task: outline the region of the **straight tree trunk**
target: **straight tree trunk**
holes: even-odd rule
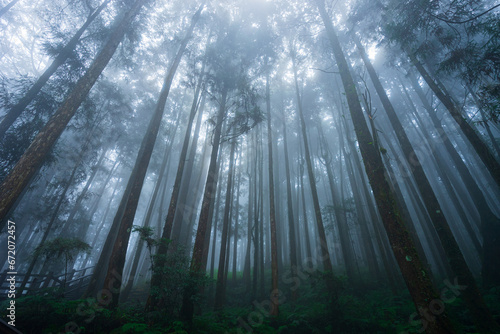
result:
[[[385,169],[379,151],[373,144],[373,139],[368,128],[357,94],[355,84],[350,74],[347,62],[330,18],[325,9],[323,0],[315,0],[321,17],[326,28],[327,35],[332,47],[346,95],[347,100],[366,171],[385,227],[396,258],[415,305],[417,309],[428,309],[430,301],[439,298],[437,294],[428,276],[427,276],[410,237],[399,214],[395,199],[385,175]],[[450,322],[444,312],[432,321],[427,322],[425,330],[428,334],[435,333],[454,333]]]
[[[108,215],[111,210],[111,206],[114,199],[116,193],[119,187],[120,182],[118,181],[113,188],[113,191],[109,199],[104,212],[100,221],[99,227],[97,230],[91,246],[93,250],[100,234],[106,222]],[[83,297],[92,295],[93,290],[87,288],[85,293]],[[96,272],[100,271],[95,269],[100,267],[98,262],[95,266],[93,276],[92,274],[91,281],[94,277]],[[85,268],[91,257],[88,255],[82,267]],[[100,261],[102,257],[103,258],[102,254],[104,251],[104,247],[99,258]],[[94,280],[95,283],[98,280]]]
[[[214,226],[213,230],[212,249],[211,259],[210,276],[214,280],[215,264],[216,243],[217,237],[217,233],[219,225],[219,214],[221,198],[222,184],[218,186],[216,197],[213,198],[213,203],[210,204],[209,223],[208,221],[207,225],[212,225]],[[220,150],[217,161],[217,166],[216,171],[217,169],[219,175],[224,165],[221,161],[222,150]],[[207,226],[207,231],[208,231],[211,226]],[[205,246],[210,243],[206,242]],[[215,209],[215,213],[213,212]]]
[[[500,254],[500,223],[498,218],[491,210],[483,193],[474,179],[471,173],[451,142],[434,110],[431,106],[413,74],[409,72],[409,79],[415,91],[421,100],[427,113],[438,133],[440,141],[442,142],[453,161],[465,185],[468,190],[480,216],[481,224],[481,233],[483,237],[482,256],[483,263],[482,272],[483,284],[490,286],[500,283],[500,268],[496,263],[496,254]]]
[[[160,126],[167,99],[173,79],[185,49],[200,15],[203,6],[202,4],[191,20],[191,24],[181,44],[174,60],[165,78],[156,107],[143,139],[129,182],[131,189],[130,193],[121,200],[126,203],[123,215],[117,215],[114,219],[119,221],[117,238],[114,243],[110,258],[108,264],[106,277],[104,281],[104,286],[109,287],[113,295],[112,299],[107,306],[114,309],[118,304],[121,284],[121,279],[117,281],[116,276],[122,276],[130,235],[134,218],[143,184]]]
[[[258,286],[258,282],[259,272],[261,268],[260,265],[260,254],[261,250],[260,243],[260,226],[259,222],[260,210],[262,210],[259,199],[259,192],[258,181],[261,175],[258,171],[258,155],[260,151],[257,139],[254,133],[252,141],[255,147],[255,153],[253,157],[254,161],[254,191],[253,195],[254,207],[253,221],[254,233],[253,237],[254,253],[253,259],[254,265],[252,276],[252,298],[257,299],[259,298],[257,290]]]
[[[500,326],[496,324],[487,307],[477,286],[472,273],[467,265],[462,253],[440,206],[437,198],[434,192],[418,158],[400,122],[397,117],[396,113],[384,90],[372,65],[369,60],[363,47],[358,39],[354,35],[354,40],[364,62],[373,84],[388,116],[402,149],[408,165],[412,167],[411,173],[415,179],[418,188],[435,229],[443,246],[453,271],[459,278],[460,283],[466,285],[467,289],[463,291],[464,298],[468,305],[475,322],[476,326],[484,331],[500,332]],[[465,123],[462,119],[461,123]]]
[[[361,160],[357,153],[358,152],[355,141],[350,135],[351,132],[346,119],[342,117],[340,118],[341,128],[347,129],[345,133],[348,147],[350,152],[354,155],[351,160],[354,163],[355,169],[361,181],[362,191],[365,201],[367,205],[375,233],[375,237],[381,253],[382,262],[391,288],[395,293],[399,282],[398,280],[399,276],[397,270],[394,269],[394,257],[391,257],[391,253],[388,249],[388,244],[380,227],[380,217],[376,210],[376,203],[373,202],[372,194],[367,184],[364,170],[361,164]],[[341,114],[344,115],[344,104],[338,103],[337,107],[341,110]],[[341,101],[340,92],[339,92],[338,96]],[[350,155],[344,154],[347,158]],[[338,117],[337,115],[333,115],[333,117]]]
[[[320,252],[321,259],[323,266],[323,268],[326,272],[333,273],[332,264],[328,248],[321,210],[318,195],[310,153],[305,121],[302,109],[302,105],[299,90],[296,65],[295,62],[295,55],[292,53],[292,58],[294,75],[296,99],[297,101],[297,107],[299,116],[303,142],[304,146],[304,155],[306,163],[313,202],[314,209],[318,233],[319,234]]]
[[[228,232],[231,224],[230,219],[231,203],[233,186],[234,160],[236,145],[236,141],[234,138],[231,144],[231,149],[229,163],[229,168],[225,198],[225,205],[223,219],[223,225],[220,245],[220,252],[217,277],[215,299],[215,310],[222,310],[225,300],[225,289],[226,289],[224,277],[227,270],[226,263],[226,254],[228,242]]]
[[[136,0],[130,9],[117,24],[107,41],[100,52],[96,57],[83,77],[79,79],[72,91],[45,126],[38,134],[13,169],[5,179],[0,187],[0,192],[2,196],[0,200],[0,219],[1,223],[0,230],[5,226],[5,217],[32,178],[42,165],[46,157],[87,95],[115,52],[130,24],[141,8],[148,0]]]
[[[295,234],[295,222],[293,209],[292,194],[291,179],[289,161],[288,144],[287,131],[286,120],[283,116],[283,141],[284,147],[286,183],[287,191],[287,212],[289,232],[289,237],[291,272],[292,278],[297,277],[297,263],[298,263],[296,235]],[[295,301],[297,297],[297,293],[296,289],[292,289],[292,300]]]
[[[265,281],[265,263],[264,240],[264,236],[265,232],[264,227],[264,188],[263,184],[264,178],[264,159],[263,134],[263,130],[261,126],[259,137],[257,138],[258,142],[259,154],[258,159],[259,183],[258,187],[259,191],[258,206],[259,204],[259,215],[255,217],[257,218],[256,224],[259,224],[259,232],[260,230],[259,239],[259,257],[258,261],[259,269],[259,298],[266,298]]]
[[[231,236],[234,232],[232,222],[233,222],[234,196],[232,195],[230,201],[228,232],[226,246],[226,254],[224,268],[223,282],[224,286],[224,300],[225,298],[225,292],[227,285],[227,279],[229,271],[229,262],[231,250]],[[233,170],[232,181],[231,195],[234,194],[235,182],[235,175]],[[234,170],[234,165],[233,168]]]
[[[301,200],[303,212],[304,235],[306,248],[306,254],[308,261],[313,259],[312,253],[311,240],[309,234],[309,226],[307,213],[307,209],[305,197],[304,178],[304,167],[302,161],[299,166],[300,172],[300,182]],[[301,161],[302,159],[302,151],[301,154]]]
[[[187,222],[188,226],[194,224],[195,218],[191,219],[192,216],[197,214],[197,209],[192,203],[198,203],[198,201],[192,201],[192,196],[198,197],[193,194],[196,193],[192,190],[194,180],[192,180],[193,170],[195,163],[195,159],[201,125],[206,98],[204,94],[200,102],[198,114],[198,119],[190,146],[189,153],[187,160],[188,164],[184,168],[183,173],[181,187],[177,204],[177,208],[172,228],[171,239],[172,239],[181,234],[182,228]],[[200,166],[199,170],[202,171],[206,159],[207,150],[203,150],[202,156],[200,160]],[[196,184],[201,184],[202,173],[199,174]],[[206,230],[210,230],[211,225],[211,221],[209,221],[209,228]],[[193,189],[197,191],[199,187],[194,187]],[[209,216],[212,217],[212,211]],[[211,211],[212,209],[213,205],[211,205]]]
[[[234,206],[235,214],[235,227],[234,231],[233,252],[232,275],[232,280],[233,286],[236,286],[237,270],[237,248],[238,244],[239,222],[239,203],[240,197],[241,175],[241,171],[242,170],[238,169],[238,175],[237,179],[238,179],[236,188],[237,188],[236,202]]]
[[[172,145],[172,141],[170,141],[170,145],[167,143],[163,158],[159,172],[159,176],[156,182],[146,214],[144,218],[144,222],[142,226],[146,228],[151,227],[151,220],[153,211],[156,201],[157,196],[161,187],[162,181],[164,176],[167,163],[169,159]],[[144,249],[144,240],[140,238],[139,239],[136,251],[134,255],[131,269],[129,277],[121,296],[122,300],[126,300],[131,289],[133,284],[141,256]]]
[[[70,176],[67,181],[59,198],[51,216],[48,224],[45,230],[41,240],[37,247],[43,246],[48,237],[52,231],[52,227],[57,219],[59,214],[60,207],[66,199],[66,194],[70,187],[73,183],[77,171],[83,158],[84,152],[82,151],[78,160],[74,167]],[[23,291],[32,272],[36,264],[38,259],[38,255],[36,254],[31,260],[30,264],[26,272],[23,280],[19,289],[19,295],[22,295]]]
[[[414,54],[408,53],[411,61],[427,84],[449,112],[452,117],[467,138],[490,173],[497,185],[500,187],[500,164],[493,155],[488,147],[474,130],[469,123],[463,116],[451,98],[445,94],[432,78],[431,76],[424,67],[418,60]]]
[[[220,105],[218,110],[213,139],[213,143],[211,156],[202,204],[198,225],[190,268],[190,275],[193,280],[196,280],[205,274],[201,271],[203,259],[203,251],[206,240],[206,232],[210,209],[210,205],[215,194],[217,187],[218,178],[217,171],[217,159],[222,131],[222,125],[226,111],[226,106],[228,91],[225,87],[221,93]],[[184,293],[181,311],[181,317],[188,322],[192,321],[194,310],[193,296],[197,293],[198,288],[197,284],[193,284],[186,288]]]
[[[80,193],[71,211],[61,232],[60,236],[66,236],[70,234],[70,228],[73,224],[73,220],[78,211],[80,211],[80,207],[81,203],[86,196],[89,188],[93,182],[96,175],[99,170],[102,166],[102,162],[107,152],[107,149],[104,149],[97,163],[93,166],[93,170],[91,174],[84,187]],[[76,235],[77,237],[82,235]]]
[[[168,211],[164,227],[162,234],[162,238],[169,239],[171,238],[171,232],[177,207],[177,203],[179,198],[180,188],[187,156],[192,127],[197,110],[203,80],[204,64],[199,76],[197,85],[187,124],[183,145],[181,150],[177,172],[172,191],[172,193]],[[159,248],[158,254],[163,254],[160,250],[164,252],[164,248]]]
[[[279,313],[278,268],[277,235],[275,204],[273,162],[272,138],[271,117],[270,87],[269,80],[269,75],[267,72],[266,79],[266,102],[267,124],[268,154],[268,166],[269,180],[268,178],[269,192],[270,218],[271,244],[271,262],[272,284],[272,289],[270,299],[272,303],[271,306],[270,315],[276,317]]]
[[[322,150],[322,156],[327,173],[330,193],[332,197],[332,204],[333,202],[335,220],[338,228],[344,264],[346,269],[347,277],[355,283],[358,279],[358,275],[356,275],[354,266],[356,262],[355,258],[354,250],[351,244],[349,233],[349,228],[346,215],[345,215],[343,196],[340,200],[334,188],[335,186],[333,171],[331,166],[332,164],[332,159],[320,123],[317,127],[320,135]],[[340,181],[344,178],[340,177]]]
[[[15,4],[19,2],[19,0],[13,0],[10,2],[2,8],[0,10],[0,17],[1,17],[12,8]]]
[[[75,34],[59,53],[48,68],[44,72],[37,80],[24,96],[10,109],[0,123],[0,140],[2,139],[9,128],[16,120],[36,96],[45,84],[61,65],[65,62],[77,45],[77,44],[81,37],[88,27],[107,5],[112,0],[105,0],[87,19],[83,25]],[[3,15],[2,11],[17,1],[13,1],[9,4],[0,10],[0,17]]]
[[[247,147],[247,160],[248,190],[248,199],[247,222],[247,240],[246,247],[244,268],[243,273],[243,278],[245,286],[245,291],[248,292],[251,290],[251,256],[252,230],[252,224],[254,211],[253,208],[253,182],[252,178],[254,174],[252,172],[251,162],[252,156],[252,152],[249,144]]]
[[[378,283],[380,276],[379,266],[377,262],[373,239],[370,235],[368,224],[369,221],[367,217],[363,206],[359,183],[356,178],[353,165],[350,156],[346,154],[346,152],[343,131],[339,124],[336,125],[342,130],[339,133],[339,143],[342,155],[343,154],[350,183],[355,203],[358,220],[360,226],[363,243],[365,246],[365,255],[369,271]],[[326,138],[325,143],[326,145]]]

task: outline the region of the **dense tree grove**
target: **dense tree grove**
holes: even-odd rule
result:
[[[0,2],[0,275],[1,332],[56,333],[500,333],[500,110],[500,4],[495,1],[375,0],[328,1],[322,0],[177,1],[145,0],[4,0]]]

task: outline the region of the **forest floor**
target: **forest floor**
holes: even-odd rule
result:
[[[268,312],[270,301],[265,298],[251,300],[242,286],[228,287],[226,298],[226,306],[222,312],[212,312],[209,299],[196,303],[200,308],[190,325],[179,320],[179,305],[170,305],[169,309],[154,313],[144,311],[144,303],[138,301],[126,303],[116,310],[107,310],[91,299],[69,301],[52,292],[44,295],[23,297],[16,300],[16,328],[24,333],[109,333],[114,334],[137,333],[205,333],[209,334],[242,333],[319,333],[395,333],[399,334],[414,333],[421,333],[426,321],[432,319],[434,314],[442,313],[441,306],[450,317],[457,333],[475,333],[474,327],[468,316],[468,312],[459,295],[447,294],[443,300],[436,300],[428,313],[417,314],[406,290],[395,294],[388,288],[357,288],[347,285],[346,280],[339,280],[338,291],[333,298],[324,292],[321,280],[312,279],[298,288],[295,302],[290,294],[283,294],[279,317],[271,317]],[[482,292],[496,320],[500,320],[500,286]],[[441,287],[442,291],[453,282],[445,281]],[[0,305],[4,311],[7,305],[3,301]]]

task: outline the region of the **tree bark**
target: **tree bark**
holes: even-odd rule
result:
[[[202,86],[204,69],[204,63],[201,72],[199,76],[191,109],[189,116],[182,148],[181,150],[179,163],[176,176],[172,190],[172,193],[168,211],[164,227],[162,234],[162,238],[169,239],[171,238],[171,232],[177,207],[177,203],[179,198],[180,188],[184,170],[189,144],[189,140],[191,136],[191,132],[193,123],[198,107],[199,98]],[[159,249],[158,254],[162,254]],[[162,252],[165,249],[161,248]]]
[[[427,84],[449,112],[452,117],[467,138],[490,173],[497,185],[500,187],[500,164],[496,159],[487,146],[463,116],[451,98],[443,92],[413,53],[408,53],[411,61]]]
[[[233,186],[234,160],[236,144],[236,140],[234,138],[231,144],[231,149],[229,161],[229,168],[226,191],[225,198],[225,205],[223,219],[223,226],[220,247],[220,252],[218,268],[215,299],[215,310],[221,310],[223,307],[225,299],[225,282],[224,277],[227,270],[226,263],[226,254],[228,242],[228,231],[230,228],[230,219],[231,203]]]
[[[79,79],[72,91],[45,126],[38,134],[10,173],[5,179],[0,187],[0,192],[2,196],[0,200],[0,219],[1,223],[0,230],[5,226],[5,217],[31,179],[39,169],[43,163],[46,157],[87,95],[115,52],[123,37],[129,25],[141,8],[148,0],[136,0],[130,9],[118,23],[100,52],[96,57],[83,77]]]
[[[333,272],[332,264],[328,248],[321,211],[315,179],[311,158],[306,130],[306,125],[302,109],[302,105],[299,90],[296,65],[295,62],[295,55],[292,54],[293,69],[295,85],[295,93],[297,102],[297,106],[304,147],[304,155],[306,163],[313,202],[314,209],[318,233],[319,234],[320,252],[321,260],[325,271],[331,273]]]
[[[173,79],[185,49],[200,15],[203,5],[202,5],[195,14],[191,20],[191,24],[181,44],[174,60],[165,78],[156,107],[147,129],[140,148],[129,182],[131,189],[130,193],[121,200],[126,203],[123,215],[118,215],[114,219],[120,221],[116,240],[115,240],[109,261],[104,286],[109,288],[113,296],[107,307],[114,308],[118,305],[121,283],[121,279],[116,280],[116,276],[122,276],[125,259],[132,226],[140,195],[160,126],[167,99]],[[109,295],[102,295],[103,298],[109,298]]]
[[[286,120],[283,116],[283,141],[285,161],[286,186],[287,188],[287,216],[288,218],[290,255],[291,272],[292,278],[297,277],[297,265],[299,258],[297,254],[297,246],[295,230],[295,221],[293,209],[292,194],[291,179],[289,161],[288,142]],[[297,297],[297,290],[292,288],[292,300],[295,301]]]
[[[482,272],[483,284],[487,286],[491,286],[500,282],[500,268],[496,263],[496,254],[500,254],[500,222],[498,218],[491,210],[483,193],[474,179],[471,173],[451,142],[434,110],[431,106],[413,74],[409,73],[409,78],[412,86],[422,102],[427,113],[438,133],[440,141],[442,142],[453,161],[465,185],[469,192],[479,214],[481,223],[481,233],[483,237],[483,241],[482,252],[480,247],[478,248],[478,241],[474,241],[474,236],[471,235],[475,245],[481,252],[483,263]]]
[[[326,11],[323,0],[315,0],[321,17],[326,28],[327,35],[332,47],[346,95],[348,104],[366,171],[385,227],[395,256],[416,307],[424,309],[428,308],[430,301],[439,298],[420,260],[410,237],[399,214],[395,199],[385,175],[385,169],[379,151],[373,144],[373,139],[367,126],[357,94],[355,84],[349,70],[348,65],[331,20]],[[426,330],[428,334],[433,333],[454,333],[450,322],[444,312],[433,321],[427,322]]]
[[[218,179],[217,170],[217,159],[222,131],[222,124],[225,116],[227,96],[228,92],[227,88],[223,88],[221,95],[220,104],[217,116],[213,138],[213,143],[211,156],[202,204],[198,225],[190,268],[190,276],[195,281],[205,273],[200,270],[202,267],[203,253],[204,245],[206,241],[206,231],[211,202],[216,193]],[[194,306],[192,298],[196,293],[198,288],[197,284],[193,284],[185,290],[183,298],[183,303],[181,311],[181,317],[188,322],[192,321],[194,310]]]
[[[241,171],[242,170],[238,169],[238,179],[236,188],[237,188],[236,202],[234,206],[235,214],[235,227],[234,231],[233,252],[232,275],[232,282],[234,287],[236,285],[237,271],[237,248],[238,244],[239,222],[239,207],[241,179]]]
[[[496,324],[487,307],[483,300],[472,273],[467,265],[462,253],[455,238],[434,192],[419,160],[400,122],[397,117],[396,113],[384,90],[376,73],[367,56],[363,47],[357,38],[353,36],[358,49],[364,62],[373,84],[388,116],[402,149],[408,165],[412,168],[411,173],[415,179],[416,183],[434,227],[444,248],[452,269],[459,278],[460,283],[466,285],[467,289],[463,291],[464,298],[468,305],[477,327],[485,331],[500,332],[500,326]],[[462,119],[461,123],[466,123]]]
[[[332,201],[334,212],[335,220],[338,228],[343,258],[347,276],[352,282],[358,281],[358,276],[354,267],[356,262],[355,258],[354,250],[351,244],[348,223],[344,208],[344,199],[338,197],[334,187],[335,187],[334,177],[332,167],[332,159],[320,123],[317,127],[319,132],[322,151],[323,164],[326,168],[330,193],[332,197]],[[341,175],[340,180],[343,179]]]
[[[48,237],[52,230],[52,226],[57,219],[59,212],[61,206],[66,199],[66,194],[70,187],[73,183],[77,171],[83,158],[84,152],[82,151],[77,162],[74,167],[66,183],[54,209],[53,213],[50,218],[49,222],[45,230],[41,240],[37,247],[43,246]],[[23,291],[32,272],[36,264],[38,259],[38,255],[36,254],[31,260],[30,264],[26,272],[23,280],[19,289],[19,295],[22,295]]]
[[[37,80],[24,96],[10,109],[0,123],[0,140],[2,139],[9,128],[16,120],[36,96],[45,84],[56,71],[66,60],[71,54],[83,34],[96,17],[100,14],[111,0],[105,0],[87,19],[83,25],[75,34],[56,57],[51,64]],[[10,4],[0,10],[0,18],[2,14],[2,11],[16,1],[12,1]]]
[[[275,197],[273,165],[272,135],[271,120],[270,84],[269,81],[269,72],[266,75],[266,103],[267,125],[268,153],[268,175],[270,215],[271,246],[271,262],[272,284],[272,289],[270,299],[272,303],[270,313],[270,315],[275,317],[279,315],[278,267],[277,232],[277,227],[275,207]]]

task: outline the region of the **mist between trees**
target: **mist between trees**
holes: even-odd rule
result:
[[[8,220],[15,222],[17,328],[24,332],[139,333],[353,333],[499,333],[500,305],[500,146],[500,49],[499,5],[492,1],[288,1],[274,0],[232,1],[88,0],[18,1],[0,1],[0,229],[0,249],[7,250]],[[9,272],[9,255],[1,250],[2,273]],[[9,304],[4,285],[1,281],[0,298]]]

